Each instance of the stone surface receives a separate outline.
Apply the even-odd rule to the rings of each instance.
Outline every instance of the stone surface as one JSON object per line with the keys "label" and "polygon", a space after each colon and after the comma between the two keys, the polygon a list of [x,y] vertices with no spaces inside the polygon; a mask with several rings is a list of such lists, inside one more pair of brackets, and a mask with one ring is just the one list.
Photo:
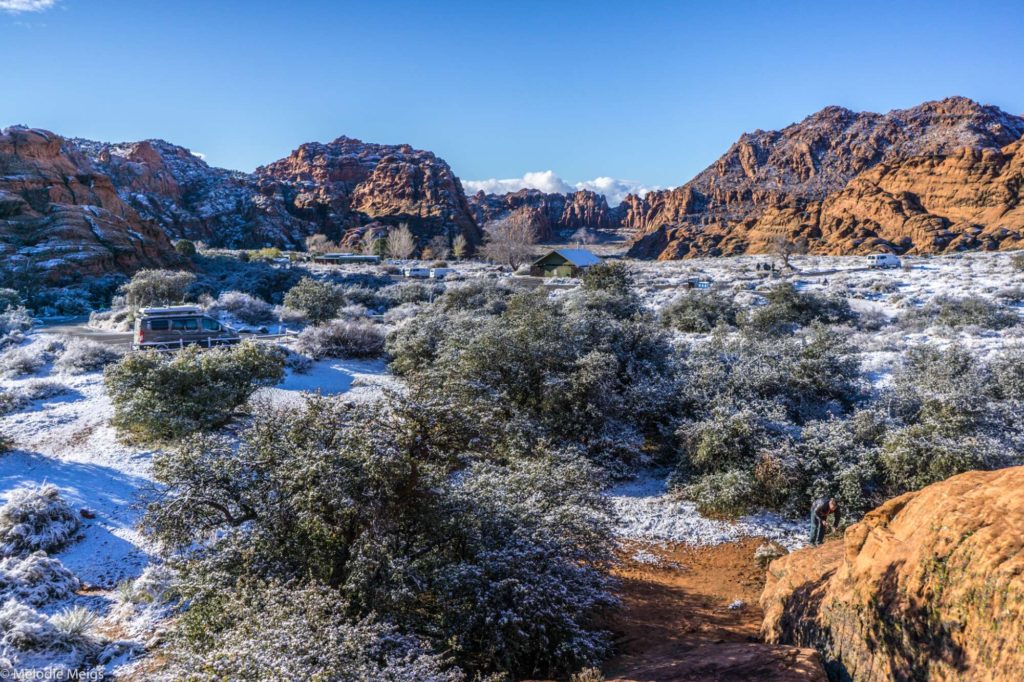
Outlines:
{"label": "stone surface", "polygon": [[62,138],[50,132],[16,126],[0,131],[0,260],[13,265],[30,260],[52,282],[69,281],[81,275],[99,275],[114,272],[130,272],[145,267],[163,267],[182,264],[167,237],[159,226],[141,216],[119,197],[109,177],[98,170]]}
{"label": "stone surface", "polygon": [[485,194],[482,190],[469,198],[469,203],[478,224],[482,226],[490,222],[502,219],[517,210],[525,210],[530,213],[537,228],[539,240],[546,241],[557,239],[560,235],[581,228],[607,229],[618,227],[621,221],[621,212],[610,208],[604,196],[589,190],[582,190],[566,194],[545,193],[535,189],[524,189],[501,195]]}
{"label": "stone surface", "polygon": [[452,239],[461,233],[473,244],[480,242],[480,233],[465,196],[461,183],[446,162],[430,152],[414,149],[407,145],[377,145],[342,137],[328,144],[312,143],[302,145],[288,157],[258,169],[255,174],[264,195],[282,197],[289,210],[315,225],[315,230],[337,239],[352,241],[351,231],[362,232],[365,226],[374,222],[386,225],[407,224],[422,244],[440,233]]}
{"label": "stone surface", "polygon": [[806,240],[811,253],[827,254],[867,253],[880,250],[930,254],[969,248],[1019,248],[1024,245],[1024,215],[1021,205],[1024,170],[1020,141],[1024,133],[1024,119],[964,98],[952,98],[882,115],[829,107],[783,130],[745,134],[717,162],[680,188],[626,199],[623,224],[640,232],[631,252],[633,256],[668,259],[712,255],[767,252],[775,239]]}
{"label": "stone surface", "polygon": [[872,682],[911,679],[942,681],[1018,680],[1024,667],[1024,491],[1024,466],[988,472],[970,472],[890,500],[847,529],[843,539],[790,554],[771,563],[761,602],[765,615],[762,631],[767,641],[816,647],[822,653],[832,678]]}

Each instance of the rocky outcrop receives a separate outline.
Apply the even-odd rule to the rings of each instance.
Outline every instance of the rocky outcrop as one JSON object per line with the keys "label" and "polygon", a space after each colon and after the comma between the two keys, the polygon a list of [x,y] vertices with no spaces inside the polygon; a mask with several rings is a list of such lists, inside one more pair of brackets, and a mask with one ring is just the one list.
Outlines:
{"label": "rocky outcrop", "polygon": [[353,230],[360,231],[371,221],[388,225],[407,224],[422,243],[439,234],[453,239],[460,233],[472,243],[480,242],[480,233],[465,196],[461,183],[446,162],[430,152],[414,149],[407,145],[386,145],[370,144],[342,136],[329,144],[312,143],[302,145],[287,158],[257,169],[256,174],[261,192],[267,196],[281,196],[292,212],[315,225],[316,231],[350,242],[353,236],[344,234]]}
{"label": "rocky outcrop", "polygon": [[389,226],[406,223],[423,242],[440,233],[452,238],[461,233],[476,244],[480,236],[460,183],[448,165],[433,154],[403,145],[377,145],[343,137],[327,144],[305,143],[287,157],[249,174],[212,167],[188,149],[159,140],[114,144],[77,139],[70,143],[98,169],[110,177],[120,197],[144,218],[160,225],[170,237],[200,240],[212,246],[243,248],[267,246],[302,247],[305,237],[319,232],[348,242],[368,224],[374,222]]}
{"label": "rocky outcrop", "polygon": [[581,190],[567,194],[545,193],[535,189],[524,189],[502,195],[488,194],[480,191],[468,200],[478,224],[483,225],[503,218],[515,211],[527,211],[532,218],[540,240],[549,241],[581,228],[609,229],[617,227],[621,221],[621,213],[609,207],[604,196],[589,190]]}
{"label": "rocky outcrop", "polygon": [[283,197],[261,191],[255,178],[248,174],[212,167],[188,149],[159,140],[113,144],[76,139],[69,142],[97,168],[110,177],[120,197],[144,218],[160,225],[170,237],[201,241],[217,247],[299,246],[311,231],[309,222],[290,213]]}
{"label": "rocky outcrop", "polygon": [[771,563],[761,604],[765,612],[763,633],[769,642],[813,646],[823,653],[832,679],[865,682],[924,679],[937,681],[1018,680],[1024,667],[1024,513],[1024,466],[995,471],[966,473],[888,501],[846,531],[843,539],[793,553]]}
{"label": "rocky outcrop", "polygon": [[145,267],[162,267],[181,264],[164,230],[139,214],[119,197],[110,177],[99,171],[62,138],[50,132],[22,127],[11,127],[0,132],[0,257],[7,264],[31,263],[33,269],[37,268],[52,282],[69,281],[80,275],[99,275],[114,272],[129,272]]}
{"label": "rocky outcrop", "polygon": [[1024,220],[1021,213],[1022,179],[1019,141],[1024,135],[1024,119],[963,98],[952,98],[882,115],[830,107],[780,131],[745,133],[717,162],[680,188],[626,199],[624,224],[641,233],[631,252],[638,257],[674,258],[767,251],[775,239],[805,240],[812,254],[864,253],[879,250],[928,254],[967,248],[1018,248],[1024,245]]}

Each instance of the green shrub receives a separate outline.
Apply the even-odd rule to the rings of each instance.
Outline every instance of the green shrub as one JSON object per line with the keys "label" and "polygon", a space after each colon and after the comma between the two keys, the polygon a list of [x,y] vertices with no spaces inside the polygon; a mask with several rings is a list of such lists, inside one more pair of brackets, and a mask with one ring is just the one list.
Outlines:
{"label": "green shrub", "polygon": [[679,296],[667,304],[661,311],[662,323],[669,327],[685,333],[707,333],[721,323],[734,327],[737,321],[738,308],[730,296],[720,293],[695,289]]}
{"label": "green shrub", "polygon": [[173,304],[180,303],[186,300],[186,293],[190,285],[195,281],[195,277],[192,273],[181,271],[159,270],[141,270],[134,275],[130,281],[123,285],[120,290],[129,306],[136,309],[141,307]]}
{"label": "green shrub", "polygon": [[180,239],[175,242],[174,245],[176,252],[183,257],[191,259],[197,254],[197,251],[195,243],[186,239]]}
{"label": "green shrub", "polygon": [[968,297],[960,298],[940,296],[905,315],[902,321],[905,326],[918,329],[934,325],[949,327],[954,329],[969,326],[976,326],[986,329],[1002,329],[1014,326],[1020,323],[1021,318],[1015,311],[994,301],[979,297]]}
{"label": "green shrub", "polygon": [[244,403],[254,391],[261,387],[274,385],[282,379],[285,353],[280,348],[249,342],[244,342],[235,347],[203,350],[198,347],[188,347],[173,355],[161,355],[153,352],[129,354],[116,364],[106,367],[104,381],[115,410],[111,423],[128,439],[140,442],[170,441],[200,430],[215,428],[227,422],[235,409]]}
{"label": "green shrub", "polygon": [[318,327],[307,328],[298,336],[297,345],[300,352],[314,359],[320,359],[325,357],[336,358],[368,358],[380,356],[384,352],[385,336],[377,324],[361,320],[333,321]]}
{"label": "green shrub", "polygon": [[285,307],[301,312],[314,324],[320,324],[336,317],[344,302],[343,292],[332,284],[304,277],[293,287],[288,291],[284,298]]}
{"label": "green shrub", "polygon": [[787,333],[798,327],[817,322],[830,325],[852,322],[857,318],[844,297],[827,297],[808,292],[799,292],[792,283],[783,282],[770,289],[766,295],[767,304],[745,311],[739,316],[741,325],[748,330],[756,333],[773,334]]}

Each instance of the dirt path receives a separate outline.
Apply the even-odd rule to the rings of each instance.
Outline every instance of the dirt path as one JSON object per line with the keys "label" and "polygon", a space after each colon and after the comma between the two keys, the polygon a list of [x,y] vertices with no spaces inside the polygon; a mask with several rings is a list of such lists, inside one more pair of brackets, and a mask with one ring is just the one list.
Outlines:
{"label": "dirt path", "polygon": [[609,626],[617,635],[618,654],[603,666],[608,682],[653,682],[769,680],[783,682],[825,679],[818,656],[812,650],[769,645],[760,641],[759,631],[762,613],[757,601],[764,584],[764,572],[753,559],[755,549],[763,542],[759,539],[745,539],[739,542],[704,548],[682,547],[646,550],[660,559],[660,566],[627,559],[617,573],[622,581],[620,593],[624,608]]}

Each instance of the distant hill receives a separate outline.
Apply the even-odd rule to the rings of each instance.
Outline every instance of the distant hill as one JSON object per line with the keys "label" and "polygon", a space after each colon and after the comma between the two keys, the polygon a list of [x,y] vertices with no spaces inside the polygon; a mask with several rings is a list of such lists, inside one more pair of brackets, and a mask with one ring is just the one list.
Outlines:
{"label": "distant hill", "polygon": [[767,251],[774,239],[805,240],[810,252],[825,254],[864,253],[879,250],[920,253],[939,253],[952,250],[1014,248],[1024,247],[1024,142],[1024,118],[957,97],[884,114],[858,113],[832,106],[780,131],[757,131],[743,135],[719,160],[680,188],[625,199],[624,224],[640,233],[631,251],[632,256],[668,259]]}

